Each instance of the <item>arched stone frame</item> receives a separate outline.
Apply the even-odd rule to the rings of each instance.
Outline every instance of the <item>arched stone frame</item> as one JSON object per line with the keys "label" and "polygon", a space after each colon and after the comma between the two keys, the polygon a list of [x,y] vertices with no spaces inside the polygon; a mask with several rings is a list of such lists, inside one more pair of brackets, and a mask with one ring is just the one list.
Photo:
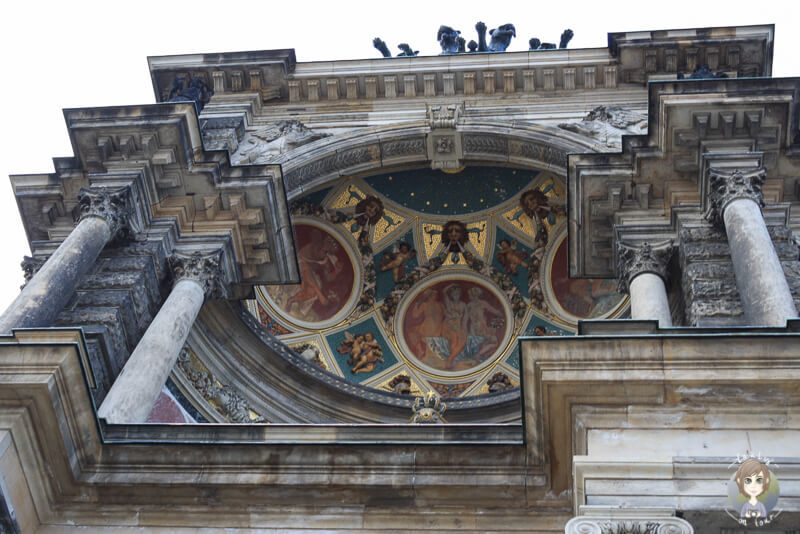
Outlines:
{"label": "arched stone frame", "polygon": [[[210,303],[204,307],[188,340],[210,372],[242,395],[257,414],[271,414],[277,422],[295,422],[310,423],[334,421],[352,423],[407,422],[413,398],[380,391],[353,383],[322,370],[300,357],[273,336],[242,307],[234,303]],[[282,155],[280,161],[289,202],[344,177],[377,174],[399,168],[431,166],[427,141],[431,131],[427,121],[360,130],[305,145]],[[566,177],[567,153],[608,150],[606,146],[554,127],[522,125],[507,122],[464,120],[450,135],[458,136],[463,152],[463,165],[488,164],[549,171]],[[501,393],[463,398],[448,399],[448,422],[507,422],[520,420],[519,389]],[[202,396],[190,394],[194,403],[204,404]],[[175,377],[185,390],[189,384],[181,376]],[[254,384],[253,377],[261,377]]]}

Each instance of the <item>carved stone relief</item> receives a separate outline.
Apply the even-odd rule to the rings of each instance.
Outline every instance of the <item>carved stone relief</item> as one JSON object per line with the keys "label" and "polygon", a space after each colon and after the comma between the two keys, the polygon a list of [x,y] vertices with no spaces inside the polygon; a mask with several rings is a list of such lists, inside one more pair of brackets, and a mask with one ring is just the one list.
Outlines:
{"label": "carved stone relief", "polygon": [[618,245],[617,266],[618,279],[620,291],[627,292],[632,279],[641,273],[653,273],[659,275],[666,283],[668,279],[667,266],[674,250],[670,243],[654,248],[646,242],[639,246],[632,246],[621,243]]}
{"label": "carved stone relief", "polygon": [[297,120],[283,120],[268,125],[247,133],[236,151],[231,158],[236,165],[249,164],[264,164],[272,162],[280,155],[298,147],[323,138],[328,137],[332,134],[314,131]]}
{"label": "carved stone relief", "polygon": [[178,357],[176,369],[183,373],[202,396],[207,401],[220,413],[224,419],[232,423],[268,423],[266,419],[253,411],[246,399],[231,386],[220,383],[186,345]]}
{"label": "carved stone relief", "polygon": [[565,530],[565,534],[694,534],[694,530],[688,522],[680,518],[668,517],[661,517],[649,519],[643,518],[608,519],[595,517],[586,517],[580,516],[574,518],[567,523]]}
{"label": "carved stone relief", "polygon": [[616,106],[600,106],[590,111],[580,122],[564,123],[559,124],[560,128],[600,141],[610,148],[621,148],[621,135],[639,135],[647,133],[647,119],[646,115],[627,110]]}

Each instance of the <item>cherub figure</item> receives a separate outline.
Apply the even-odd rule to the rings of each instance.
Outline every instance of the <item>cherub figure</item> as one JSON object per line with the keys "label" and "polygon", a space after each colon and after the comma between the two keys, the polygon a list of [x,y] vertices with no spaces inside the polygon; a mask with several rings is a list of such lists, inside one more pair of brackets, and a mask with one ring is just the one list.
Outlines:
{"label": "cherub figure", "polygon": [[518,267],[528,267],[528,263],[524,261],[527,257],[527,253],[516,249],[517,244],[516,240],[502,239],[497,247],[500,249],[497,253],[497,260],[503,265],[505,274],[518,275]]}
{"label": "cherub figure", "polygon": [[734,479],[739,489],[739,492],[748,499],[742,506],[740,510],[740,518],[744,519],[749,518],[763,518],[767,517],[767,511],[764,503],[758,500],[758,497],[769,490],[770,482],[770,472],[766,465],[755,458],[749,458],[742,463],[737,470]]}
{"label": "cherub figure", "polygon": [[346,339],[336,350],[343,354],[350,354],[348,365],[352,365],[351,372],[355,374],[363,372],[374,372],[376,362],[383,362],[382,353],[382,349],[375,339],[373,333],[369,332],[362,334],[357,334],[354,336],[348,332],[345,332]]}
{"label": "cherub figure", "polygon": [[384,255],[380,262],[380,268],[382,272],[392,271],[394,282],[397,282],[405,276],[405,262],[416,257],[416,252],[407,242],[401,242],[396,245],[395,250],[391,252],[387,251]]}

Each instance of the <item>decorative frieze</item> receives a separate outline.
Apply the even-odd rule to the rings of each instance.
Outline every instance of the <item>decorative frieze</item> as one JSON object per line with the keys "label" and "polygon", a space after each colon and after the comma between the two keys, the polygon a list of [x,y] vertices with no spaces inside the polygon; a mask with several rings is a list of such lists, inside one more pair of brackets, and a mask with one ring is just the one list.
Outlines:
{"label": "decorative frieze", "polygon": [[483,90],[484,94],[490,95],[495,93],[495,71],[486,71],[482,73],[483,79]]}
{"label": "decorative frieze", "polygon": [[562,70],[563,76],[563,85],[564,89],[570,90],[574,90],[576,87],[576,68],[565,68]]}
{"label": "decorative frieze", "polygon": [[397,81],[395,76],[384,76],[384,96],[387,98],[397,98],[397,88],[396,81]]}
{"label": "decorative frieze", "polygon": [[240,71],[235,71],[231,73],[231,88],[232,92],[241,92],[243,88],[243,73]]}
{"label": "decorative frieze", "polygon": [[732,68],[737,68],[740,63],[740,48],[737,46],[727,46],[727,57],[726,61],[728,65]]}
{"label": "decorative frieze", "polygon": [[416,75],[406,75],[403,77],[404,89],[404,96],[409,97],[416,97]]}
{"label": "decorative frieze", "polygon": [[685,50],[685,54],[686,72],[693,72],[697,67],[698,48],[694,47],[690,47]]}
{"label": "decorative frieze", "polygon": [[300,91],[301,91],[300,83],[297,79],[288,81],[289,98],[290,102],[297,102],[301,100],[301,95]]}
{"label": "decorative frieze", "polygon": [[345,80],[346,90],[346,96],[347,100],[358,100],[358,78],[348,78]]}
{"label": "decorative frieze", "polygon": [[523,90],[527,93],[535,91],[535,76],[536,70],[524,70],[523,73]]}
{"label": "decorative frieze", "polygon": [[335,101],[339,99],[339,79],[327,79],[326,81],[327,99],[330,101]]}
{"label": "decorative frieze", "polygon": [[503,89],[504,93],[515,93],[515,71],[503,71]]}
{"label": "decorative frieze", "polygon": [[365,77],[365,95],[367,99],[373,99],[377,98],[377,77]]}
{"label": "decorative frieze", "polygon": [[256,92],[260,92],[262,89],[262,73],[259,69],[249,71],[250,86],[250,90]]}
{"label": "decorative frieze", "polygon": [[429,97],[435,96],[436,92],[435,87],[436,74],[423,74],[424,90],[424,96]]}
{"label": "decorative frieze", "polygon": [[475,72],[464,72],[463,75],[463,80],[464,94],[469,96],[475,94]]}
{"label": "decorative frieze", "polygon": [[220,94],[225,92],[225,71],[215,71],[212,73],[212,77],[213,89],[215,94]]}
{"label": "decorative frieze", "polygon": [[307,89],[307,96],[308,100],[314,102],[319,101],[320,92],[319,91],[319,80],[308,80],[306,85]]}
{"label": "decorative frieze", "polygon": [[[452,96],[461,93],[467,96],[477,95],[479,91],[484,95],[513,94],[520,89],[527,93],[536,91],[536,69],[507,68],[503,70],[444,72],[418,74],[387,74],[382,76],[383,92],[378,86],[378,76],[359,76],[332,78],[294,78],[288,81],[289,102],[305,101],[318,102],[328,88],[328,100],[342,99],[345,93],[348,100],[363,98],[370,99],[424,96],[428,98],[439,95]],[[584,66],[571,66],[542,68],[542,89],[552,90],[563,87],[568,90],[582,89],[593,90],[599,87],[616,88],[617,66],[591,64]],[[301,86],[303,82],[308,89],[304,96]],[[463,83],[460,88],[457,82],[459,75]],[[329,90],[335,84],[335,93]],[[605,74],[604,82],[598,77]],[[262,93],[266,94],[267,89],[261,89]]]}
{"label": "decorative frieze", "polygon": [[445,96],[451,96],[455,94],[455,73],[442,73],[443,88],[443,92]]}
{"label": "decorative frieze", "polygon": [[224,420],[230,423],[267,423],[268,421],[253,410],[250,404],[237,389],[229,385],[221,383],[193,353],[188,346],[184,346],[179,355],[175,367],[182,372],[201,396],[214,407]]}
{"label": "decorative frieze", "polygon": [[548,68],[542,70],[543,78],[543,88],[546,90],[551,91],[555,89],[555,69]]}
{"label": "decorative frieze", "polygon": [[584,67],[583,71],[584,89],[594,89],[596,86],[596,67]]}
{"label": "decorative frieze", "polygon": [[644,49],[644,69],[646,73],[654,73],[658,71],[657,58],[658,53],[656,49]]}
{"label": "decorative frieze", "polygon": [[605,66],[603,70],[604,70],[604,87],[607,89],[613,89],[617,87],[617,66]]}
{"label": "decorative frieze", "polygon": [[668,49],[664,51],[665,65],[665,70],[668,72],[677,72],[678,68],[678,62],[677,64],[678,57],[678,53],[677,49]]}
{"label": "decorative frieze", "polygon": [[706,63],[711,71],[718,71],[719,65],[720,51],[718,47],[708,47],[706,50]]}

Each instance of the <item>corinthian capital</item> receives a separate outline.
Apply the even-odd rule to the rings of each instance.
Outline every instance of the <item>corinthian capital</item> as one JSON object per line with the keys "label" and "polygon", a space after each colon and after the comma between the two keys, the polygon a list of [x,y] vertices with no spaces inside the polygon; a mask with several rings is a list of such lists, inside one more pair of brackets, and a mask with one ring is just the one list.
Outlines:
{"label": "corinthian capital", "polygon": [[174,283],[186,279],[195,281],[202,286],[206,297],[224,298],[227,294],[227,286],[224,281],[222,269],[222,250],[209,253],[195,252],[191,254],[175,253],[167,259],[173,275]]}
{"label": "corinthian capital", "polygon": [[81,212],[80,220],[90,217],[97,217],[106,221],[110,228],[112,240],[130,228],[130,221],[132,210],[130,203],[130,188],[109,189],[98,187],[93,188],[81,188],[78,197]]}
{"label": "corinthian capital", "polygon": [[666,282],[668,278],[667,271],[668,264],[671,258],[674,248],[671,243],[665,243],[653,248],[649,243],[645,242],[637,246],[619,243],[617,249],[617,270],[619,290],[628,293],[630,281],[641,273],[653,273],[659,276]]}
{"label": "corinthian capital", "polygon": [[711,168],[708,172],[709,180],[707,192],[708,200],[705,216],[708,221],[721,226],[723,222],[723,214],[726,207],[730,202],[739,199],[751,199],[760,206],[764,205],[762,188],[766,177],[766,171],[762,168],[745,172],[738,170],[728,171]]}
{"label": "corinthian capital", "polygon": [[659,517],[650,519],[642,518],[609,519],[579,516],[574,518],[568,522],[565,528],[565,534],[694,534],[694,528],[684,519],[672,517]]}

